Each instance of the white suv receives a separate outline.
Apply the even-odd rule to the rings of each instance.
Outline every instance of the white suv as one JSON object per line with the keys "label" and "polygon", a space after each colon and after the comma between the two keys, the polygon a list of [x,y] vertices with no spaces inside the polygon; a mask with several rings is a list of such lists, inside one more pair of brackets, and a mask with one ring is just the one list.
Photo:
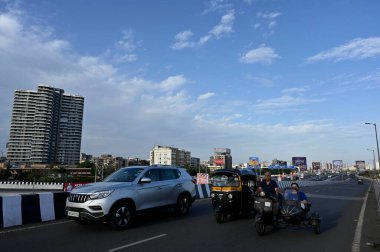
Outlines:
{"label": "white suv", "polygon": [[76,188],[72,190],[66,202],[66,218],[72,219],[81,224],[98,221],[107,221],[114,229],[124,229],[129,226],[134,215],[144,210],[162,207],[173,207],[179,215],[186,215],[196,197],[196,191],[194,181],[184,168],[161,166],[134,166],[132,167],[121,168],[110,175],[102,182],[87,184]]}

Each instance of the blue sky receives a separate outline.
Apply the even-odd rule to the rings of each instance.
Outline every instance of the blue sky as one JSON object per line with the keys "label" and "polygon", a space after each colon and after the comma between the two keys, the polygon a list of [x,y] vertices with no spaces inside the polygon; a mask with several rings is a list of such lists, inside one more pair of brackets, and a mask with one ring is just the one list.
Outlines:
{"label": "blue sky", "polygon": [[14,89],[36,90],[39,84],[63,88],[66,93],[82,95],[85,99],[82,152],[97,155],[109,153],[115,156],[147,158],[152,147],[156,145],[168,145],[191,151],[193,156],[206,160],[213,154],[213,148],[224,147],[232,149],[233,163],[247,162],[250,156],[258,156],[262,161],[276,158],[289,161],[294,156],[306,156],[309,164],[313,161],[330,162],[338,158],[351,165],[356,160],[364,160],[372,164],[372,152],[366,149],[376,149],[374,127],[363,122],[380,123],[379,105],[380,101],[380,2],[375,0],[305,1],[301,0],[171,1],[154,0],[116,1],[0,1],[0,138],[0,150],[5,154],[8,140]]}

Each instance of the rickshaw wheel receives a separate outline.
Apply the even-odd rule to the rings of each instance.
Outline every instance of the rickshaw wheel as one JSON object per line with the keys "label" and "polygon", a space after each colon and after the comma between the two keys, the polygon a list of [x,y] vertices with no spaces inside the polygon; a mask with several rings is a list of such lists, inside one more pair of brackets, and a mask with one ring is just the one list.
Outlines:
{"label": "rickshaw wheel", "polygon": [[225,217],[224,213],[218,212],[216,213],[215,214],[215,215],[217,223],[219,223],[219,224],[224,222],[225,221]]}

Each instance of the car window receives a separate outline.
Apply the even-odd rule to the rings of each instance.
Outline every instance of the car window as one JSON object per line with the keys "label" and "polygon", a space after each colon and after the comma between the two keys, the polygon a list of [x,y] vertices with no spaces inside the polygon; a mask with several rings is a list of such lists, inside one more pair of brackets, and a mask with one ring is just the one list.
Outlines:
{"label": "car window", "polygon": [[175,169],[163,169],[162,171],[161,169],[162,180],[172,180],[176,179],[180,177],[180,171]]}
{"label": "car window", "polygon": [[151,170],[147,171],[144,177],[150,178],[152,182],[159,181],[160,181],[160,170],[158,169],[149,169]]}
{"label": "car window", "polygon": [[133,182],[144,169],[142,168],[127,168],[123,169],[120,169],[111,174],[102,181],[106,182]]}

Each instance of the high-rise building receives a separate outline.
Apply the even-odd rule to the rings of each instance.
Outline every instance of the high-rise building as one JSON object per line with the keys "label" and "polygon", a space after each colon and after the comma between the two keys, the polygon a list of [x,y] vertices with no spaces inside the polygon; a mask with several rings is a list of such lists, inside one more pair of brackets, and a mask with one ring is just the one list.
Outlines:
{"label": "high-rise building", "polygon": [[232,161],[231,150],[228,148],[214,148],[214,156],[212,157],[213,161],[213,163],[215,166],[219,166],[228,169],[232,169]]}
{"label": "high-rise building", "polygon": [[178,149],[178,148],[166,146],[155,146],[151,152],[150,150],[150,165],[171,165],[175,166],[186,167],[186,165],[190,166],[191,162],[191,154],[189,151],[183,150]]}
{"label": "high-rise building", "polygon": [[22,164],[74,164],[79,163],[80,157],[83,116],[84,98],[81,96],[65,94],[63,89],[56,88],[48,86],[39,85],[37,91],[25,90],[15,90],[13,107],[9,140],[7,144],[7,158],[11,164],[19,165]]}

